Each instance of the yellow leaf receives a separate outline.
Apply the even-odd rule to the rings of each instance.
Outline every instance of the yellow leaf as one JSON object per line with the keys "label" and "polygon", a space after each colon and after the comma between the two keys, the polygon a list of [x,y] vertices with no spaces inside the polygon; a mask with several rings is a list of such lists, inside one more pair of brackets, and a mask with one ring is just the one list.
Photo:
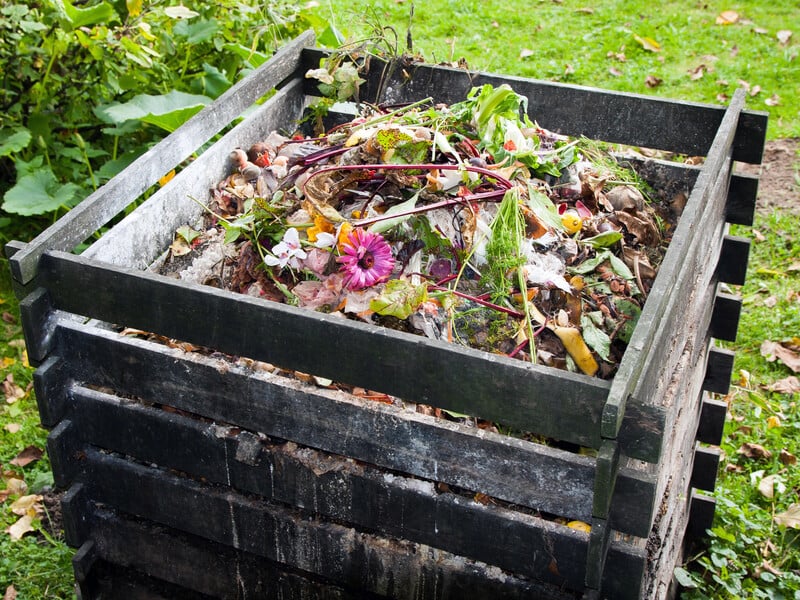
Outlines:
{"label": "yellow leaf", "polygon": [[34,530],[32,523],[33,523],[33,517],[26,515],[21,517],[18,521],[5,530],[14,541],[19,541],[25,534]]}
{"label": "yellow leaf", "polygon": [[16,359],[15,359],[11,357],[4,357],[2,363],[3,368],[6,369],[16,363]]}
{"label": "yellow leaf", "polygon": [[780,418],[774,415],[770,416],[767,420],[767,427],[768,429],[777,428],[781,427],[781,423]]}
{"label": "yellow leaf", "polygon": [[43,499],[42,495],[33,494],[20,497],[11,504],[10,508],[13,513],[19,516],[29,515],[34,516],[38,513],[42,512],[43,508],[41,503]]}
{"label": "yellow leaf", "polygon": [[591,531],[591,526],[583,521],[574,520],[567,523],[567,527],[580,531],[587,532],[587,533]]}
{"label": "yellow leaf", "polygon": [[128,12],[129,16],[135,17],[141,14],[143,1],[141,0],[126,0],[126,5]]}
{"label": "yellow leaf", "polygon": [[634,38],[645,50],[653,52],[660,52],[661,48],[660,43],[655,40],[651,38],[634,34]]}
{"label": "yellow leaf", "polygon": [[739,19],[739,15],[736,11],[728,10],[729,11],[724,11],[719,14],[716,19],[716,25],[730,25],[736,23]]}
{"label": "yellow leaf", "polygon": [[158,181],[160,187],[163,187],[173,179],[175,175],[175,170],[173,169],[168,173],[161,177]]}

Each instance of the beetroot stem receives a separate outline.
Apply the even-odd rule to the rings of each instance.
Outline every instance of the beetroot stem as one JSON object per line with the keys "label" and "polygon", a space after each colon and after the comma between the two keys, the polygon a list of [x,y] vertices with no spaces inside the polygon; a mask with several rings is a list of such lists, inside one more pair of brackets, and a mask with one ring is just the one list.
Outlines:
{"label": "beetroot stem", "polygon": [[430,288],[437,291],[450,292],[458,297],[472,301],[478,304],[520,319],[525,317],[525,315],[513,309],[498,305],[489,301],[461,292],[437,285],[431,285]]}

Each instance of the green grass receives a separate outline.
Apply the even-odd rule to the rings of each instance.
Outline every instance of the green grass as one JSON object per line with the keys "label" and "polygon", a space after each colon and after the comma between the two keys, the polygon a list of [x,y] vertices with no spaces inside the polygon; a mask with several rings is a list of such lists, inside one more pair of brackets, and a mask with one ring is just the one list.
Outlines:
{"label": "green grass", "polygon": [[[465,58],[472,69],[701,102],[725,103],[742,81],[760,92],[748,97],[747,108],[767,111],[771,113],[770,137],[800,137],[800,102],[796,82],[800,80],[799,44],[800,21],[795,0],[732,3],[718,0],[703,2],[654,2],[650,0],[609,0],[589,3],[576,0],[523,2],[430,0],[416,5],[411,27],[413,49],[431,63]],[[320,7],[320,14],[344,30],[366,34],[369,28],[391,25],[398,35],[397,50],[405,52],[411,2],[391,0],[372,2],[331,0]],[[730,25],[716,25],[717,16],[724,10],[736,10],[739,21]],[[646,50],[635,36],[651,39],[660,45],[659,52]],[[785,46],[777,38],[778,31],[795,29],[794,35]],[[648,75],[662,80],[654,89],[645,84]],[[688,71],[695,71],[704,64],[703,77],[693,80]],[[776,94],[778,98],[775,107],[765,103]]]}
{"label": "green grass", "polygon": [[[463,57],[475,69],[701,102],[722,102],[742,80],[762,90],[748,99],[748,108],[770,111],[769,137],[800,137],[800,97],[796,89],[800,76],[800,28],[795,1],[753,2],[678,2],[610,1],[458,2],[430,1],[416,6],[412,29],[414,48],[430,62],[449,61]],[[800,272],[787,268],[800,260],[800,243],[796,239],[797,217],[772,212],[758,217],[755,227],[765,238],[753,243],[747,282],[740,291],[745,304],[736,345],[735,385],[728,399],[732,410],[722,448],[725,454],[715,495],[719,503],[708,549],[697,553],[692,574],[686,573],[687,582],[697,587],[687,593],[687,598],[796,597],[800,591],[800,556],[793,530],[778,526],[772,518],[796,502],[800,479],[796,468],[780,463],[780,451],[800,455],[798,394],[777,394],[764,387],[791,374],[783,364],[767,362],[758,351],[762,341],[800,335]],[[41,515],[36,531],[15,542],[2,531],[16,521],[10,498],[0,503],[0,594],[13,584],[21,599],[72,598],[71,552],[59,538],[46,535],[47,515]],[[26,446],[44,447],[46,432],[40,427],[32,390],[15,403],[0,402],[0,491],[12,477],[25,480],[33,494],[52,481],[46,458],[21,468],[10,463]],[[404,52],[410,2],[336,2],[320,4],[317,13],[347,32],[356,33],[357,27],[393,25],[398,33],[398,50]],[[1,322],[0,352],[4,376],[11,372],[17,385],[27,390],[33,371],[25,364],[20,324]],[[11,292],[7,261],[0,260],[0,311],[18,317],[18,306]],[[764,497],[750,479],[757,472],[780,476],[786,489],[771,500]],[[736,452],[746,443],[758,443],[773,453],[769,459],[754,460]],[[741,19],[734,25],[715,25],[715,19],[722,10],[737,10]],[[633,35],[658,41],[661,52],[647,51]],[[688,73],[702,64],[715,70],[694,81]],[[785,47],[775,37],[780,30],[794,30],[794,36]],[[30,238],[27,221],[11,237]],[[648,74],[662,81],[655,89],[645,85]],[[774,107],[764,102],[775,94],[780,98]],[[750,237],[750,229],[740,228],[733,233]],[[13,434],[7,426],[20,425]]]}

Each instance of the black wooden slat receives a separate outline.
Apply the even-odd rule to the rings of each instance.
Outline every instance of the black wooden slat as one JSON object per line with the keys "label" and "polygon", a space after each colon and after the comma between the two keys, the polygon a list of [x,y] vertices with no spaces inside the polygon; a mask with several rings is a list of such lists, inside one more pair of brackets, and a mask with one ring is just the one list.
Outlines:
{"label": "black wooden slat", "polygon": [[686,531],[686,535],[687,539],[696,539],[706,536],[706,530],[712,528],[716,502],[714,498],[692,490],[690,501],[690,515]]}
{"label": "black wooden slat", "polygon": [[719,445],[722,440],[727,411],[727,402],[720,400],[716,400],[707,397],[703,399],[700,420],[698,425],[697,440],[701,442],[713,445]]}
{"label": "black wooden slat", "polygon": [[51,327],[48,322],[53,310],[48,291],[44,287],[39,287],[20,300],[19,307],[28,358],[31,365],[36,366],[45,359],[50,350]]}
{"label": "black wooden slat", "polygon": [[63,417],[64,409],[64,398],[66,394],[66,380],[65,376],[66,366],[60,357],[51,355],[37,368],[33,375],[33,380],[41,424],[48,429],[56,426]]}
{"label": "black wooden slat", "polygon": [[[350,396],[283,382],[281,378],[260,379],[216,361],[206,362],[156,344],[122,338],[110,333],[98,332],[94,335],[66,326],[60,332],[63,352],[69,353],[85,373],[72,375],[93,385],[113,388],[117,394],[142,397],[210,418],[413,475],[450,484],[556,514],[587,520],[590,513],[595,460],[517,439],[449,423],[379,403],[358,401]],[[646,537],[654,500],[651,479],[635,471],[622,471],[619,495],[614,501],[612,517],[623,531]]]}
{"label": "black wooden slat", "polygon": [[714,301],[712,318],[709,331],[714,338],[725,341],[735,342],[741,313],[742,303],[741,298],[728,294],[722,293],[718,293]]}
{"label": "black wooden slat", "polygon": [[12,272],[17,280],[24,284],[30,281],[36,274],[38,262],[42,254],[49,250],[70,250],[108,222],[136,199],[162,176],[178,165],[257,100],[296,71],[301,49],[314,43],[314,32],[306,32],[288,43],[269,60],[250,75],[235,85],[140,157],[122,172],[92,194],[53,225],[38,236],[10,260]]}
{"label": "black wooden slat", "polygon": [[729,390],[734,363],[734,352],[726,349],[712,347],[709,351],[706,368],[706,372],[703,384],[703,389],[711,393],[727,394]]}
{"label": "black wooden slat", "polygon": [[[98,558],[90,570],[86,572],[83,580],[77,580],[79,593],[77,597],[81,600],[105,600],[111,598],[129,600],[218,600],[211,596],[163,581],[126,566],[115,565]],[[333,596],[338,600],[342,596]],[[317,594],[314,598],[322,598]],[[319,593],[315,588],[314,592]]]}
{"label": "black wooden slat", "polygon": [[[387,91],[382,99],[392,103],[420,100],[431,95],[437,102],[452,103],[464,100],[470,88],[488,83],[497,86],[507,83],[518,93],[529,97],[528,114],[543,127],[570,135],[581,135],[606,141],[666,150],[689,155],[704,155],[708,153],[725,111],[724,107],[686,102],[509,76],[494,75],[440,66],[410,65],[403,70],[411,77],[406,80],[401,69],[396,69],[394,78],[383,86]],[[747,112],[739,124],[734,141],[734,159],[745,162],[761,163],[768,114],[759,112]],[[373,60],[365,83],[361,88],[363,100],[374,101],[383,68],[379,60]],[[317,68],[324,53],[315,49],[305,49],[301,69]],[[315,80],[306,80],[306,92],[318,95]]]}
{"label": "black wooden slat", "polygon": [[731,179],[731,184],[728,197],[728,202],[726,212],[726,220],[730,223],[751,226],[754,218],[759,181],[759,176],[744,174],[734,174]]}
{"label": "black wooden slat", "polygon": [[720,458],[721,454],[719,448],[713,448],[703,447],[698,445],[695,450],[694,461],[690,485],[695,488],[707,491],[713,491],[715,487],[717,477]]}
{"label": "black wooden slat", "polygon": [[99,264],[63,252],[44,255],[41,268],[56,307],[71,312],[156,333],[233,354],[270,362],[284,367],[399,396],[405,400],[433,405],[587,447],[599,446],[599,416],[609,386],[607,382],[384,328],[151,274]]}
{"label": "black wooden slat", "polygon": [[726,235],[723,239],[721,252],[716,270],[718,281],[734,285],[743,285],[745,282],[749,257],[750,243],[748,239],[734,236]]}
{"label": "black wooden slat", "polygon": [[[125,403],[103,394],[77,390],[74,396],[73,417],[76,434],[86,443],[134,457],[138,460],[185,473],[198,479],[308,510],[333,520],[355,525],[362,529],[433,546],[543,581],[580,586],[584,579],[585,544],[580,534],[556,524],[492,505],[487,506],[450,493],[435,494],[432,483],[409,479],[398,474],[387,477],[384,472],[337,457],[330,457],[310,449],[297,449],[294,445],[267,447],[250,433],[226,431],[215,425],[133,403]],[[630,573],[640,568],[638,555],[617,555]],[[552,559],[559,563],[558,577],[549,570]]]}
{"label": "black wooden slat", "polygon": [[[400,540],[394,540],[352,530],[337,524],[306,518],[297,511],[231,492],[225,488],[216,488],[89,449],[86,458],[91,474],[91,482],[86,484],[90,499],[129,514],[138,515],[166,526],[244,553],[276,562],[312,575],[317,575],[347,588],[394,598],[410,600],[421,597],[434,597],[433,589],[449,589],[451,594],[470,592],[481,598],[526,597],[548,587],[540,583],[530,583],[477,562],[469,561],[446,552]],[[122,548],[121,559],[132,561],[141,549]],[[211,588],[214,584],[206,579],[200,589]]]}

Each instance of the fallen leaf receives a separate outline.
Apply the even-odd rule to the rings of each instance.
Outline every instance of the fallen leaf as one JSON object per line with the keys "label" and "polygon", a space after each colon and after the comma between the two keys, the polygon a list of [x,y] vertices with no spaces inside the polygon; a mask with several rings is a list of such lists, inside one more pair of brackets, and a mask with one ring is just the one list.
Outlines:
{"label": "fallen leaf", "polygon": [[13,513],[19,516],[29,515],[34,516],[43,512],[43,508],[42,504],[43,496],[41,495],[34,494],[20,497],[11,504],[10,508]]}
{"label": "fallen leaf", "polygon": [[578,520],[574,520],[567,523],[567,527],[575,530],[584,532],[588,533],[591,532],[591,527],[588,523]]}
{"label": "fallen leaf", "polygon": [[769,308],[773,308],[777,304],[778,300],[775,296],[770,296],[764,300],[764,305]]}
{"label": "fallen leaf", "polygon": [[769,459],[773,454],[763,446],[759,444],[747,442],[743,444],[737,451],[737,453],[751,459]]}
{"label": "fallen leaf", "polygon": [[783,575],[783,572],[773,566],[772,566],[766,559],[762,560],[761,569],[774,575],[779,577]]}
{"label": "fallen leaf", "polygon": [[9,495],[20,495],[24,494],[28,490],[27,485],[25,481],[14,477],[11,477],[5,480],[6,485],[6,489],[4,491],[8,492]]}
{"label": "fallen leaf", "polygon": [[785,486],[780,476],[776,474],[773,474],[768,476],[761,478],[757,486],[759,493],[766,498],[771,500],[774,499],[776,492],[779,494],[785,492]]}
{"label": "fallen leaf", "polygon": [[751,376],[750,372],[744,369],[739,369],[739,379],[737,385],[741,387],[749,387],[750,383]]}
{"label": "fallen leaf", "polygon": [[760,35],[764,35],[769,33],[769,32],[766,28],[760,27],[753,27],[753,32]]}
{"label": "fallen leaf", "polygon": [[706,69],[706,65],[702,64],[697,67],[693,69],[689,69],[687,72],[689,73],[690,79],[694,81],[699,79],[704,76]]}
{"label": "fallen leaf", "polygon": [[33,517],[26,515],[17,520],[17,522],[10,526],[5,530],[14,541],[19,541],[25,534],[34,530],[33,523]]}
{"label": "fallen leaf", "polygon": [[660,43],[655,40],[651,38],[634,34],[634,38],[645,50],[653,52],[660,52],[661,48]]}
{"label": "fallen leaf", "polygon": [[10,312],[4,311],[2,314],[2,320],[7,323],[10,324],[16,324],[16,317],[12,314]]}
{"label": "fallen leaf", "polygon": [[797,457],[789,452],[785,449],[782,449],[779,455],[778,460],[783,464],[789,466],[797,464]]}
{"label": "fallen leaf", "polygon": [[612,67],[610,68],[609,69],[609,73],[613,76],[618,77],[622,75],[622,72],[617,69],[613,67]]}
{"label": "fallen leaf", "polygon": [[4,428],[9,432],[9,433],[14,434],[19,432],[21,428],[21,425],[17,423],[7,423]]}
{"label": "fallen leaf", "polygon": [[645,82],[646,86],[650,88],[654,88],[658,86],[662,83],[662,79],[651,75],[646,75]]}
{"label": "fallen leaf", "polygon": [[570,64],[566,64],[564,68],[564,73],[565,75],[569,75],[574,74],[575,70],[573,66]]}
{"label": "fallen leaf", "polygon": [[750,83],[745,80],[741,79],[739,79],[738,81],[737,79],[737,84],[741,87],[745,89],[745,91],[749,91],[750,87]]}
{"label": "fallen leaf", "polygon": [[616,53],[610,50],[607,54],[607,58],[613,58],[621,62],[625,62],[627,60],[626,55],[622,52],[618,52]]}
{"label": "fallen leaf", "polygon": [[15,458],[10,461],[10,464],[15,466],[24,467],[31,463],[40,459],[44,453],[43,449],[30,445],[20,452]]}
{"label": "fallen leaf", "polygon": [[8,404],[12,404],[25,396],[25,392],[21,387],[14,383],[13,375],[9,373],[3,381],[3,390]]}
{"label": "fallen leaf", "polygon": [[716,96],[716,100],[721,103],[727,103],[730,99],[728,95],[723,93],[721,93]]}
{"label": "fallen leaf", "polygon": [[520,59],[524,59],[534,55],[534,51],[526,48],[523,48],[520,52],[519,57]]}
{"label": "fallen leaf", "polygon": [[733,463],[728,463],[725,467],[725,471],[728,472],[736,473],[740,473],[744,472],[744,468],[740,466]]}
{"label": "fallen leaf", "polygon": [[768,106],[778,106],[780,103],[780,97],[776,94],[774,94],[768,98],[764,100],[764,103]]}
{"label": "fallen leaf", "polygon": [[768,390],[774,392],[788,395],[800,392],[800,380],[795,376],[790,376],[777,381],[765,388]]}
{"label": "fallen leaf", "polygon": [[730,10],[721,12],[716,19],[716,25],[728,25],[735,24],[739,19],[739,15],[737,12]]}
{"label": "fallen leaf", "polygon": [[6,589],[3,598],[3,600],[16,600],[17,596],[17,592],[13,585],[9,585]]}
{"label": "fallen leaf", "polygon": [[777,32],[776,36],[781,45],[787,45],[789,41],[792,36],[792,30],[781,30]]}
{"label": "fallen leaf", "polygon": [[786,347],[780,343],[772,341],[765,341],[761,343],[760,351],[762,356],[769,362],[774,362],[778,360],[787,366],[795,373],[800,372],[800,354]]}
{"label": "fallen leaf", "polygon": [[575,12],[583,14],[593,14],[594,12],[594,8],[588,7],[583,7],[576,9],[576,11]]}
{"label": "fallen leaf", "polygon": [[774,415],[771,416],[767,418],[767,427],[768,429],[779,428],[781,427],[781,423],[780,418]]}
{"label": "fallen leaf", "polygon": [[787,510],[782,513],[774,515],[774,522],[780,526],[795,528],[800,528],[800,504],[790,504]]}
{"label": "fallen leaf", "polygon": [[749,94],[752,98],[753,97],[759,94],[761,90],[761,88],[759,85],[755,85],[750,89]]}

